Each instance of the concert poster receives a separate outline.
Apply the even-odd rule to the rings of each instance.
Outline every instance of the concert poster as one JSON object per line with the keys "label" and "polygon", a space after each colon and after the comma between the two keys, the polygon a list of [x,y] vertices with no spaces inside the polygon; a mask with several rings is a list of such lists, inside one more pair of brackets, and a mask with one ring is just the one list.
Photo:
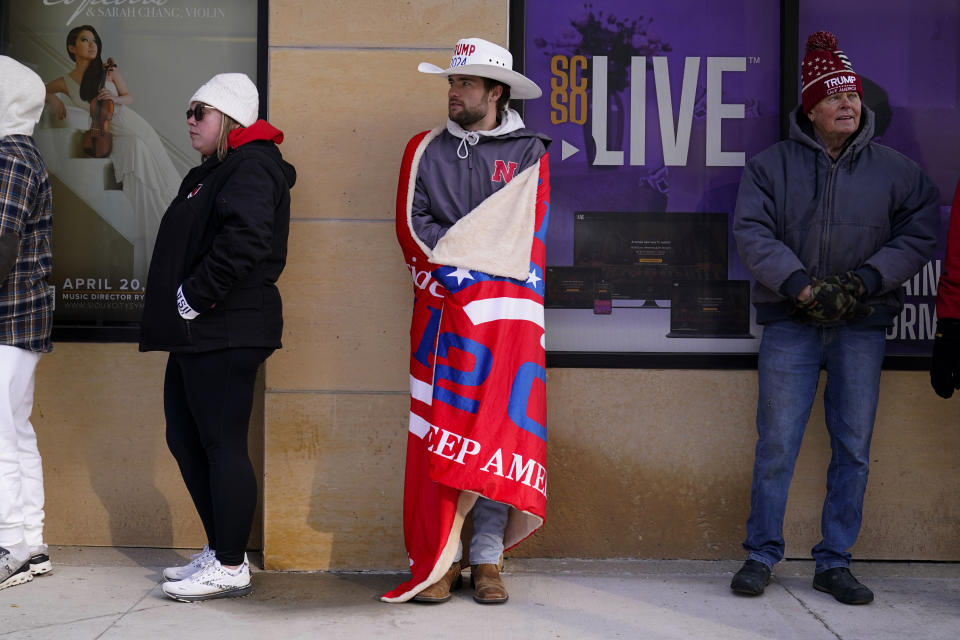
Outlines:
{"label": "concert poster", "polygon": [[[0,9],[0,51],[33,69],[48,86],[47,104],[33,134],[49,171],[54,201],[53,272],[49,283],[56,288],[53,339],[108,341],[136,341],[153,244],[164,211],[176,195],[184,175],[201,161],[188,136],[185,112],[193,92],[218,72],[244,72],[260,86],[262,109],[266,84],[257,76],[261,42],[259,21],[266,4],[263,0],[9,0]],[[103,88],[118,98],[109,117],[80,96],[83,70],[93,63],[95,53],[105,65],[115,65],[116,73],[103,79]],[[109,133],[109,142],[96,148],[84,132]],[[79,48],[89,41],[100,44],[93,50]]]}

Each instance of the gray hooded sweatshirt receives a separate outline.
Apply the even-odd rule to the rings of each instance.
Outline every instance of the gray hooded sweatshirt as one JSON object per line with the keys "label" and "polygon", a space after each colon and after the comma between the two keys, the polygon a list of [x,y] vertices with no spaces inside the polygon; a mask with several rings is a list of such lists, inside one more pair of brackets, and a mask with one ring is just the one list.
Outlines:
{"label": "gray hooded sweatshirt", "polygon": [[449,120],[447,128],[428,145],[419,164],[412,210],[412,225],[418,237],[432,249],[451,226],[479,205],[483,201],[541,158],[550,142],[549,137],[525,128],[522,119],[516,111],[508,108],[500,126],[493,130],[482,132],[468,132]]}

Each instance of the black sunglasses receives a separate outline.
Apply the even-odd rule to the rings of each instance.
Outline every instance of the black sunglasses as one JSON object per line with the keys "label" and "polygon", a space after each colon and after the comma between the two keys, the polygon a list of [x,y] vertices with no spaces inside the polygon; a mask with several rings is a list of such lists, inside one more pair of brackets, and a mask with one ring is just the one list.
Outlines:
{"label": "black sunglasses", "polygon": [[209,106],[201,103],[197,103],[195,107],[186,111],[186,116],[188,120],[192,116],[198,122],[202,120],[204,116],[206,110],[215,110],[215,108]]}

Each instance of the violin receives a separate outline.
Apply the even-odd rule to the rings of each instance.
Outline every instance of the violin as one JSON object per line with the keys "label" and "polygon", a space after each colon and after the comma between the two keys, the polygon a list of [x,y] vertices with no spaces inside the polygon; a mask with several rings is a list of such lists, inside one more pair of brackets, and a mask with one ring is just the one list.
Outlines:
{"label": "violin", "polygon": [[[84,132],[82,138],[82,148],[87,155],[98,158],[109,156],[112,151],[113,135],[109,130],[109,124],[112,119],[115,105],[111,99],[96,98],[90,101],[91,128]],[[104,88],[107,74],[118,65],[109,57],[104,65],[104,72],[101,78],[99,89]]]}

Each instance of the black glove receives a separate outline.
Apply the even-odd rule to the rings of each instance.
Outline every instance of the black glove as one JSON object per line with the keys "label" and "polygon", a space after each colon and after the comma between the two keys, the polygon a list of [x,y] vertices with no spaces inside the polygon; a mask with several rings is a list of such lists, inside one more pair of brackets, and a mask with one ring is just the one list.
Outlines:
{"label": "black glove", "polygon": [[930,373],[932,387],[938,395],[944,398],[950,398],[955,389],[960,389],[960,319],[938,319],[937,331],[935,336]]}

